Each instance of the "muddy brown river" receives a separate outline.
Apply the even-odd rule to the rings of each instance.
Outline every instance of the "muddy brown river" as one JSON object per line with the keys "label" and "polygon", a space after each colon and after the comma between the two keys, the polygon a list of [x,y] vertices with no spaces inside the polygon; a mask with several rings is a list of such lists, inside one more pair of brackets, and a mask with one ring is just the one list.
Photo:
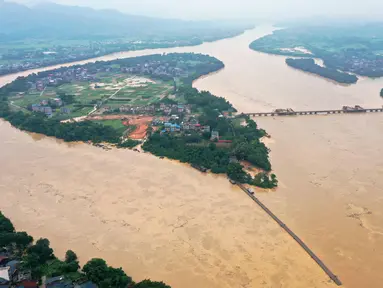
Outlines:
{"label": "muddy brown river", "polygon": [[[148,278],[165,281],[175,288],[278,287],[305,288],[310,287],[336,287],[326,275],[292,239],[239,189],[234,187],[223,177],[204,175],[185,165],[144,154],[120,150],[106,151],[84,144],[69,144],[50,138],[18,131],[5,122],[0,121],[0,189],[2,197],[0,208],[15,224],[18,229],[25,230],[36,237],[48,237],[58,256],[62,256],[68,248],[75,250],[83,263],[92,257],[102,257],[112,265],[121,267],[136,280]],[[280,187],[274,192],[258,192],[257,196],[314,250],[318,255],[341,280],[347,288],[382,288],[383,246],[383,147],[383,114],[360,115],[309,116],[284,118],[261,118],[256,121],[272,135],[267,144],[270,148],[273,167],[280,180]],[[270,111],[276,108],[311,109],[338,109],[345,105],[360,105],[366,107],[380,107],[383,103],[378,93],[383,86],[383,79],[361,79],[356,85],[342,86],[318,77],[295,70],[284,64],[284,57],[267,55],[249,50],[248,45],[252,40],[272,32],[271,26],[261,26],[238,37],[192,47],[119,53],[101,58],[110,59],[165,52],[198,52],[214,56],[225,62],[225,69],[194,82],[196,87],[227,98],[242,112]],[[30,72],[0,77],[1,85]]]}

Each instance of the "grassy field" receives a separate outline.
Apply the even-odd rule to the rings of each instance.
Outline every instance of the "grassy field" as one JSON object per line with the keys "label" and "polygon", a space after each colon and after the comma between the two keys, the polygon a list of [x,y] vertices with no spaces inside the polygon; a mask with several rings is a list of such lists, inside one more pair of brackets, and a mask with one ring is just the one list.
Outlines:
{"label": "grassy field", "polygon": [[[118,74],[112,75],[108,73],[97,74],[98,82],[79,82],[67,83],[57,87],[46,87],[44,91],[30,90],[23,95],[16,94],[10,95],[10,100],[16,105],[25,108],[27,108],[33,104],[40,104],[42,100],[47,100],[59,97],[60,94],[74,95],[76,105],[72,104],[63,106],[70,109],[71,114],[60,114],[59,109],[53,115],[60,119],[68,119],[83,116],[87,114],[92,110],[94,105],[101,102],[105,106],[109,106],[116,109],[123,105],[147,105],[157,102],[173,92],[172,82],[154,81],[150,79],[131,75],[124,75]],[[90,107],[77,107],[82,105]]]}
{"label": "grassy field", "polygon": [[97,123],[105,126],[109,126],[113,128],[119,132],[120,133],[122,134],[129,128],[124,125],[123,125],[121,120],[104,120],[100,121],[94,121],[94,123]]}
{"label": "grassy field", "polygon": [[160,100],[165,96],[172,92],[172,86],[168,84],[160,82],[162,83],[150,83],[146,85],[148,86],[142,87],[124,87],[112,98],[117,99],[129,99],[128,102],[133,105],[143,105],[150,104],[156,102]]}

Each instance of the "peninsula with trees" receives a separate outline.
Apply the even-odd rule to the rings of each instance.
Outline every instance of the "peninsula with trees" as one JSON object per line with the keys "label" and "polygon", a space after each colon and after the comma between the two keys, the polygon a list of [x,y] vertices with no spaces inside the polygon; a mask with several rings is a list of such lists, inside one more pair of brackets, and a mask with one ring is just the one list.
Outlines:
{"label": "peninsula with trees", "polygon": [[19,129],[39,133],[69,141],[85,141],[109,150],[111,146],[133,149],[137,152],[149,152],[162,158],[166,157],[188,163],[202,172],[210,171],[219,174],[226,174],[233,181],[257,186],[263,188],[273,188],[277,186],[277,179],[271,172],[268,149],[261,140],[268,135],[250,118],[236,113],[236,109],[222,97],[217,97],[206,91],[202,91],[192,88],[192,82],[202,76],[223,68],[224,64],[215,58],[205,55],[189,53],[152,55],[67,67],[18,78],[13,82],[0,88],[0,116]]}
{"label": "peninsula with trees", "polygon": [[52,288],[57,287],[78,288],[171,288],[163,282],[155,282],[150,280],[146,280],[136,283],[120,268],[109,267],[103,259],[96,258],[89,260],[81,269],[76,253],[71,250],[67,251],[61,260],[55,255],[48,239],[41,238],[35,241],[33,237],[24,232],[16,231],[11,221],[0,212],[0,286],[5,288],[18,287],[25,287],[36,288],[41,287]]}
{"label": "peninsula with trees", "polygon": [[[337,23],[328,25],[308,24],[290,25],[288,28],[275,31],[271,34],[254,41],[250,44],[250,48],[256,51],[272,54],[302,58],[304,59],[289,59],[285,61],[289,66],[322,76],[340,83],[356,83],[358,79],[358,75],[369,77],[383,77],[383,25],[380,23],[372,23],[363,25],[355,23]],[[315,58],[323,60],[323,67],[316,64],[307,58]]]}
{"label": "peninsula with trees", "polygon": [[253,26],[232,21],[189,21],[153,18],[141,16],[129,15],[113,10],[97,10],[85,7],[70,6],[51,3],[39,3],[31,7],[11,2],[0,0],[0,75],[2,75],[59,64],[84,60],[118,52],[136,50],[198,45],[203,43],[236,36]]}
{"label": "peninsula with trees", "polygon": [[298,58],[300,59],[286,58],[286,64],[291,67],[305,71],[311,73],[316,74],[343,84],[352,84],[357,82],[358,78],[354,75],[349,74],[341,72],[335,69],[323,67],[315,63],[314,59],[308,58]]}

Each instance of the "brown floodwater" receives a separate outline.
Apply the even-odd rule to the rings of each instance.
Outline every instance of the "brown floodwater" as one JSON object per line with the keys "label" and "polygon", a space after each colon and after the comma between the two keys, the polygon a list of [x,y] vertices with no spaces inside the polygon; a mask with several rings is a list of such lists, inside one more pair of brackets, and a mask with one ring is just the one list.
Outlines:
{"label": "brown floodwater", "polygon": [[[158,159],[150,155],[121,150],[106,151],[84,144],[67,144],[58,140],[18,131],[5,122],[0,121],[0,189],[2,197],[0,208],[16,225],[18,229],[26,230],[35,237],[48,237],[58,256],[63,255],[67,249],[75,249],[83,263],[92,257],[102,257],[115,266],[121,266],[136,280],[147,278],[162,280],[175,287],[221,287],[292,287],[336,287],[303,250],[240,190],[230,185],[224,177],[203,174],[177,162]],[[379,268],[383,267],[383,169],[382,146],[383,114],[368,114],[277,118],[261,118],[256,121],[271,134],[272,138],[267,140],[274,169],[280,180],[280,187],[274,192],[260,192],[256,195],[309,245],[340,278],[348,288],[380,288],[383,278]],[[358,105],[377,108],[383,104],[378,92],[383,86],[382,79],[361,79],[358,84],[349,86],[337,85],[324,79],[289,68],[284,62],[285,57],[268,55],[252,51],[247,47],[252,40],[272,32],[272,26],[261,26],[238,37],[191,47],[119,53],[101,58],[110,59],[165,52],[198,52],[214,56],[225,62],[225,69],[195,82],[194,86],[227,98],[242,112],[268,111],[278,108],[308,109],[339,108],[344,105]],[[0,78],[0,84],[4,84],[27,72]]]}

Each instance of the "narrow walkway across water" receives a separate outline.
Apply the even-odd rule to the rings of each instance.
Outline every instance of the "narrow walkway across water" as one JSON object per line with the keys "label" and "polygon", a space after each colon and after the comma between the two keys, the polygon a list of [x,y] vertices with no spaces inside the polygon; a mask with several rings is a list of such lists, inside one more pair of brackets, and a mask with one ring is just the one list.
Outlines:
{"label": "narrow walkway across water", "polygon": [[304,249],[310,256],[323,270],[330,278],[335,283],[339,286],[343,285],[342,284],[342,283],[339,279],[316,255],[295,233],[291,230],[273,213],[257,198],[254,196],[252,192],[247,189],[247,188],[240,184],[237,185],[255,202],[272,218]]}

